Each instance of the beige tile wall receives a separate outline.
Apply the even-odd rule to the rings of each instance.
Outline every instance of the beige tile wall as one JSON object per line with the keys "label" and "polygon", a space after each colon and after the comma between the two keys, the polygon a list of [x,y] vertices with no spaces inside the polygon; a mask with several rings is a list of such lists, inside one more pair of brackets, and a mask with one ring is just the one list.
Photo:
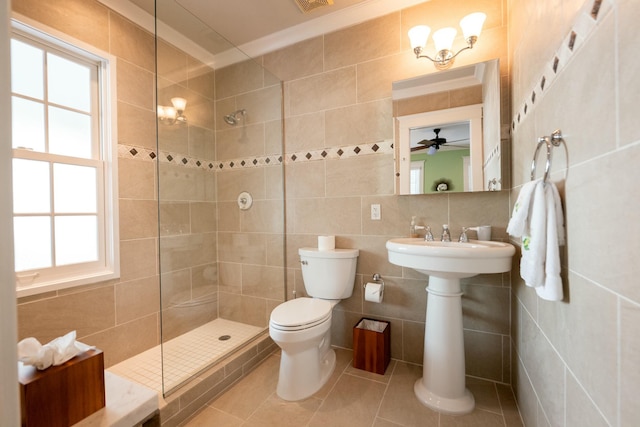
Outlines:
{"label": "beige tile wall", "polygon": [[[640,374],[637,363],[640,353],[640,294],[638,286],[639,193],[635,184],[640,156],[637,96],[640,90],[638,75],[640,60],[636,54],[634,21],[640,14],[640,3],[629,0],[576,0],[560,3],[546,0],[538,2],[511,1],[509,23],[512,44],[513,108],[518,109],[530,98],[532,86],[537,88],[547,62],[559,51],[569,52],[564,46],[572,30],[577,33],[576,51],[560,65],[557,75],[543,91],[538,90],[536,101],[516,125],[513,137],[513,202],[523,183],[527,181],[536,137],[549,134],[553,129],[561,128],[565,136],[567,155],[562,147],[554,150],[552,180],[558,184],[564,204],[567,239],[562,255],[565,299],[561,302],[542,301],[520,279],[517,267],[513,272],[514,297],[512,301],[514,357],[514,386],[526,426],[635,425],[640,417],[637,401],[633,397],[640,386]],[[601,6],[596,20],[589,17],[597,4]],[[576,27],[575,22],[589,23]]]}
{"label": "beige tile wall", "polygon": [[[394,196],[393,154],[373,154],[340,159],[288,161],[285,167],[288,287],[286,297],[305,295],[297,252],[299,247],[316,246],[318,234],[336,234],[336,247],[360,248],[354,295],[337,306],[333,316],[333,344],[352,348],[352,327],[363,316],[387,320],[392,324],[392,357],[422,364],[424,324],[426,301],[426,277],[388,263],[385,243],[388,238],[407,235],[411,216],[416,215],[420,224],[430,224],[438,234],[442,224],[450,223],[456,238],[462,226],[484,223],[493,225],[495,238],[507,240],[505,229],[509,214],[508,193],[492,193],[410,196]],[[478,48],[459,56],[456,67],[499,57],[504,78],[507,74],[506,6],[502,0],[487,0],[480,4],[435,0],[348,28],[295,44],[264,56],[263,65],[285,81],[285,150],[287,154],[330,148],[371,144],[393,138],[392,116],[395,107],[391,99],[391,82],[436,71],[430,62],[416,60],[409,47],[406,30],[419,22],[434,25],[458,25],[459,18],[477,9],[485,11],[489,16]],[[465,280],[464,316],[467,351],[467,374],[510,383],[510,283],[508,275],[487,275]],[[374,272],[385,278],[385,298],[382,305],[363,301],[362,284],[370,280]],[[477,96],[446,92],[436,104],[443,108],[477,101]],[[381,204],[382,221],[370,221],[370,204]],[[402,105],[407,109],[424,108],[424,101],[420,106]],[[504,103],[508,104],[508,91],[503,91]]]}
{"label": "beige tile wall", "polygon": [[157,97],[159,105],[171,105],[171,97],[181,97],[187,100],[186,110],[187,124],[158,125],[159,214],[158,219],[160,228],[159,257],[162,329],[161,340],[166,341],[218,317],[218,304],[220,300],[218,293],[217,236],[217,226],[216,179],[215,168],[201,168],[185,165],[181,161],[165,162],[163,158],[169,155],[177,159],[195,159],[206,164],[213,162],[216,158],[214,85],[215,81],[215,72],[190,56],[159,39],[157,55],[158,85]]}
{"label": "beige tile wall", "polygon": [[[282,86],[278,80],[252,59],[216,70],[216,159],[225,166],[217,171],[219,296],[219,317],[267,328],[271,310],[284,299],[285,270],[284,265],[284,194],[282,165],[277,162],[268,164],[261,163],[255,168],[252,161],[271,156],[276,159],[282,155]],[[253,199],[253,206],[248,210],[239,210],[237,200],[241,192],[249,192]],[[246,112],[237,126],[229,126],[222,117],[244,108]],[[242,167],[241,161],[247,162],[247,167]]]}

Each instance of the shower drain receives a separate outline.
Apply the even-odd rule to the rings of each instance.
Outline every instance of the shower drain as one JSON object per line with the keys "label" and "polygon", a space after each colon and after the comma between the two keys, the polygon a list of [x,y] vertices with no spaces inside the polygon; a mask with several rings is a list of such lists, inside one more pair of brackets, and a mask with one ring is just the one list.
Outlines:
{"label": "shower drain", "polygon": [[231,335],[223,335],[219,337],[218,340],[223,341],[225,341],[231,339]]}

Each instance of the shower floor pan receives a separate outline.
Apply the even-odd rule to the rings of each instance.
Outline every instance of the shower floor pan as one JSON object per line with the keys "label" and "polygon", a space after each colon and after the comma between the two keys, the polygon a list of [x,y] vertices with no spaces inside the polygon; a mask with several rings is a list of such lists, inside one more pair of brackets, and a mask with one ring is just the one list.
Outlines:
{"label": "shower floor pan", "polygon": [[169,391],[183,383],[203,369],[240,347],[263,331],[263,328],[257,327],[223,319],[216,319],[195,329],[148,350],[110,367],[108,371],[136,382],[161,393],[163,392],[162,381],[163,375],[162,352],[164,353],[164,371],[165,391]]}

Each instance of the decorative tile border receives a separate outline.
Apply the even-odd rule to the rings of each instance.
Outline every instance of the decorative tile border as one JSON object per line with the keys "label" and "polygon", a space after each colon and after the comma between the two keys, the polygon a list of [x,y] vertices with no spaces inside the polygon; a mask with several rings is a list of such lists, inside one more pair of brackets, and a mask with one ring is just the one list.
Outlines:
{"label": "decorative tile border", "polygon": [[500,141],[500,143],[495,146],[488,155],[483,165],[485,169],[488,165],[490,163],[493,161],[494,157],[499,156],[501,152],[501,147],[502,141]]}
{"label": "decorative tile border", "polygon": [[570,59],[582,46],[584,42],[594,31],[602,20],[613,8],[612,0],[590,0],[585,2],[574,23],[570,31],[553,57],[545,66],[540,77],[530,91],[526,92],[532,94],[524,99],[520,107],[514,114],[511,126],[512,132],[516,131],[520,123],[528,113],[530,113],[545,94],[545,89],[547,89],[561,72]]}
{"label": "decorative tile border", "polygon": [[261,167],[285,164],[289,164],[331,159],[342,159],[360,156],[378,154],[389,154],[394,152],[393,141],[386,140],[374,143],[340,147],[336,147],[317,150],[304,151],[283,155],[277,154],[266,156],[260,156],[222,161],[213,161],[193,158],[180,153],[161,151],[157,155],[154,150],[122,144],[118,145],[118,157],[148,161],[156,161],[188,167],[214,171]]}
{"label": "decorative tile border", "polygon": [[378,154],[388,154],[394,152],[394,148],[393,141],[389,140],[385,140],[370,144],[360,144],[352,146],[335,147],[317,150],[297,152],[285,155],[285,164],[300,163],[310,161],[332,159],[342,159],[365,155]]}

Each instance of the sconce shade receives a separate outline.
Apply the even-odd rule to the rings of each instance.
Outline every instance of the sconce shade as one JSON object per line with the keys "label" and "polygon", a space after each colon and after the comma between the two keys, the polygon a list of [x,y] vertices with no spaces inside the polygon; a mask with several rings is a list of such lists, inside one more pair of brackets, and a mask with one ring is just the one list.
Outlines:
{"label": "sconce shade", "polygon": [[175,120],[175,119],[177,115],[176,109],[173,107],[165,106],[164,109],[164,117],[171,120]]}
{"label": "sconce shade", "polygon": [[160,122],[166,125],[172,125],[178,123],[183,124],[187,123],[187,118],[184,114],[187,102],[186,98],[176,97],[170,99],[173,106],[169,106],[157,105],[157,116]]}
{"label": "sconce shade", "polygon": [[187,100],[183,98],[179,97],[175,97],[170,99],[174,107],[177,111],[184,111],[186,107]]}
{"label": "sconce shade", "polygon": [[443,50],[451,50],[455,36],[456,36],[457,30],[451,27],[446,27],[434,32],[433,37],[436,48],[436,52],[439,52]]}
{"label": "sconce shade", "polygon": [[460,27],[462,28],[465,40],[469,39],[469,38],[474,36],[479,37],[484,23],[486,19],[486,14],[480,12],[476,12],[468,15],[463,18],[460,22]]}
{"label": "sconce shade", "polygon": [[419,25],[411,28],[408,32],[408,36],[409,36],[412,49],[419,48],[423,48],[426,46],[427,40],[431,30],[429,26],[423,25]]}
{"label": "sconce shade", "polygon": [[430,28],[425,25],[419,25],[414,27],[409,30],[408,35],[410,39],[411,46],[417,58],[425,58],[433,62],[436,68],[442,70],[451,66],[458,55],[463,51],[473,48],[479,37],[484,22],[487,15],[481,12],[476,12],[466,16],[459,22],[465,38],[466,46],[455,52],[451,49],[458,30],[452,27],[441,28],[432,34],[436,49],[435,55],[430,56],[423,53],[425,49],[428,37],[430,33]]}

